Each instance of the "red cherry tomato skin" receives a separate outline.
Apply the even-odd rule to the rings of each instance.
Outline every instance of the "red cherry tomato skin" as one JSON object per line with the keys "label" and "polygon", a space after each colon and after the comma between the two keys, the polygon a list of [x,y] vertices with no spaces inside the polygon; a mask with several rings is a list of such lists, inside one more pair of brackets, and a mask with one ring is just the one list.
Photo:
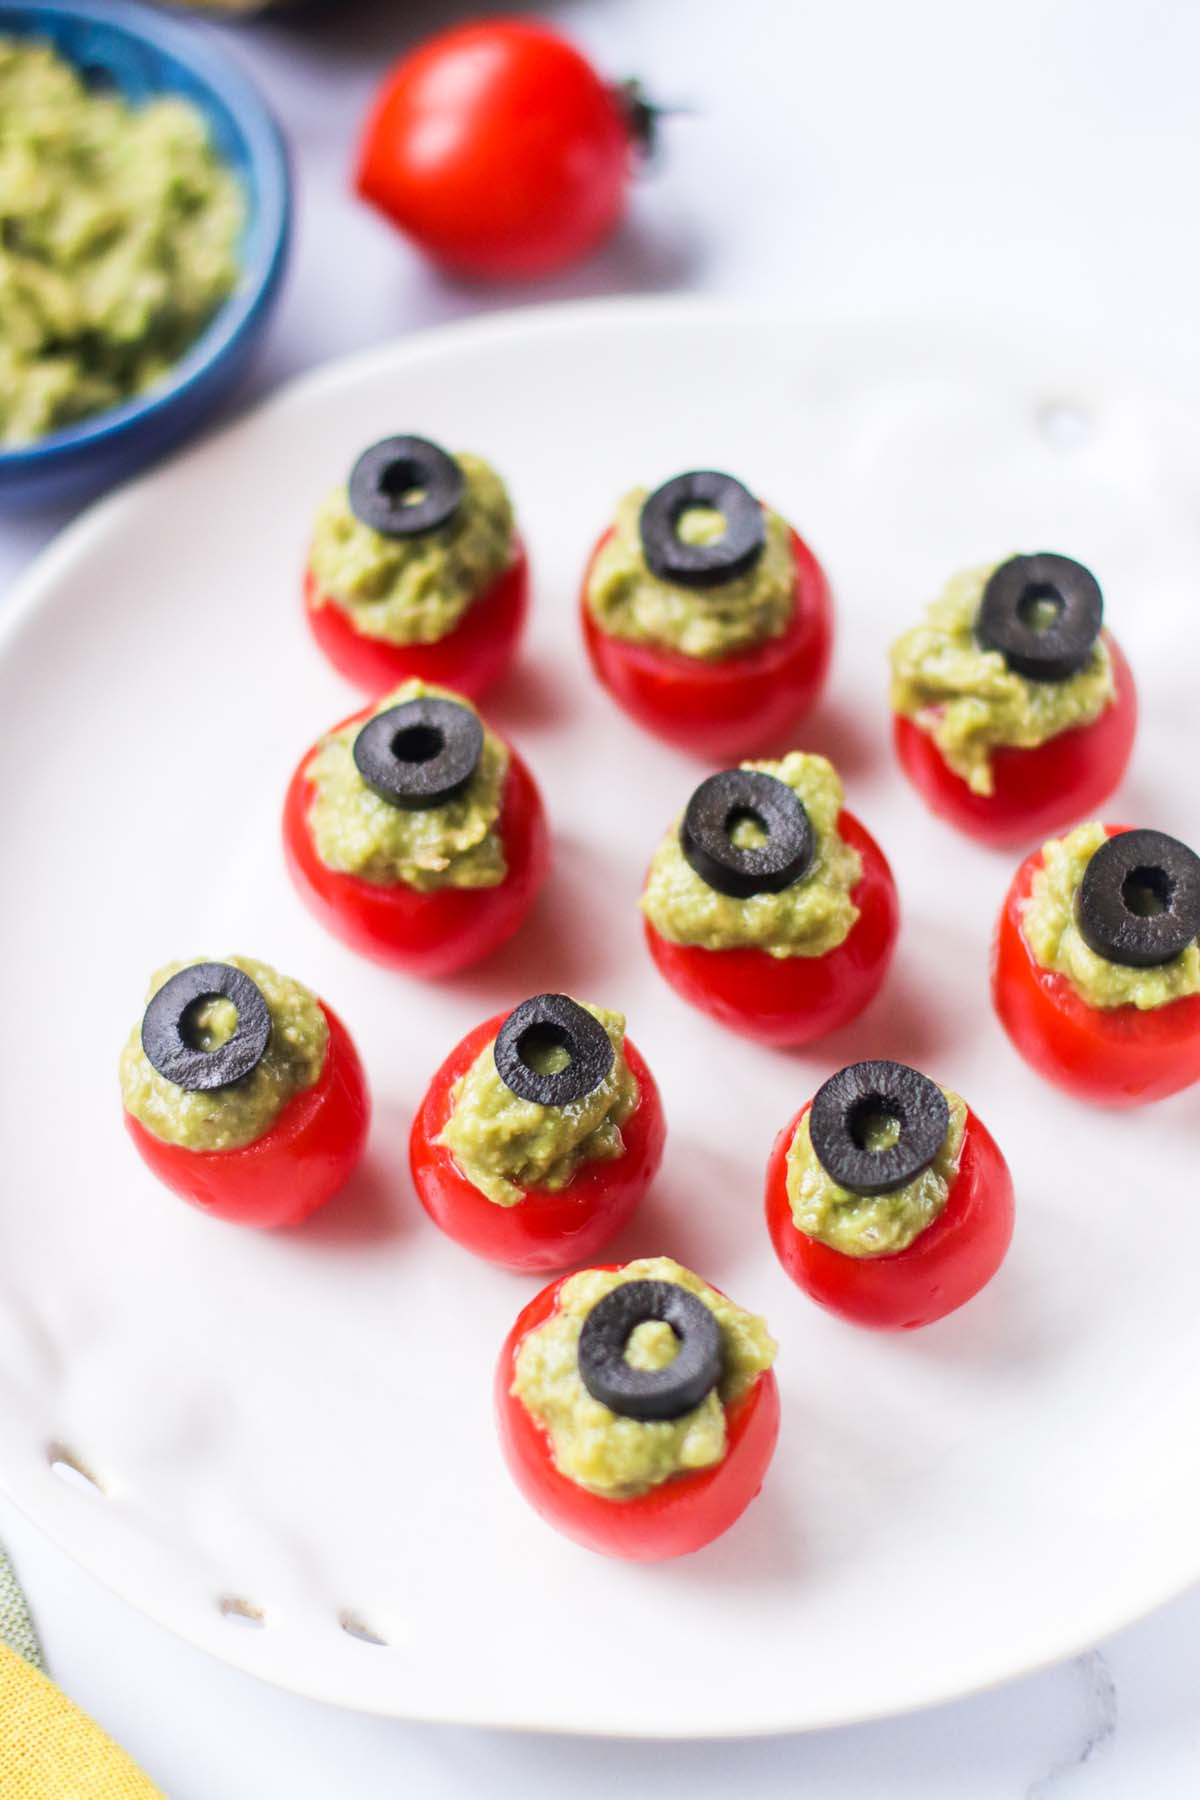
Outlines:
{"label": "red cherry tomato skin", "polygon": [[318,603],[318,590],[311,570],[306,571],[304,586],[305,612],[314,638],[335,668],[369,695],[378,695],[410,678],[448,687],[476,700],[507,672],[516,653],[528,611],[528,562],[523,546],[511,566],[475,599],[457,626],[441,639],[429,644],[398,645],[360,633],[344,609],[331,599]]}
{"label": "red cherry tomato skin", "polygon": [[[1043,860],[1040,849],[1023,861],[1009,889],[998,923],[992,958],[992,990],[994,1006],[1015,1047],[1040,1074],[1078,1098],[1112,1108],[1132,1107],[1168,1097],[1200,1081],[1200,996],[1187,996],[1146,1012],[1129,1005],[1108,1009],[1089,1006],[1066,976],[1042,967],[1023,936],[1022,909]],[[1107,825],[1110,835],[1130,828]]]}
{"label": "red cherry tomato skin", "polygon": [[643,925],[653,959],[669,984],[686,1000],[732,1030],[761,1043],[781,1047],[809,1044],[848,1023],[865,1008],[881,987],[893,955],[899,924],[898,897],[889,864],[877,844],[853,814],[842,810],[838,823],[839,835],[862,856],[863,873],[851,896],[860,914],[844,942],[821,957],[774,958],[758,949],[715,950],[672,943],[658,933],[648,919]]}
{"label": "red cherry tomato skin", "polygon": [[1014,1219],[1013,1185],[1006,1160],[982,1122],[968,1109],[959,1169],[942,1212],[908,1249],[888,1256],[855,1259],[799,1232],[793,1220],[786,1190],[786,1155],[807,1106],[794,1116],[776,1139],[767,1169],[766,1210],[768,1227],[779,1261],[790,1278],[821,1306],[857,1324],[881,1330],[909,1330],[930,1324],[962,1306],[984,1287],[1000,1267],[1011,1241]]}
{"label": "red cherry tomato skin", "polygon": [[566,1188],[556,1193],[527,1189],[526,1198],[513,1207],[502,1207],[487,1199],[461,1172],[447,1147],[436,1142],[450,1114],[452,1087],[497,1033],[508,1014],[500,1013],[467,1035],[436,1072],[413,1124],[410,1140],[410,1167],[416,1192],[430,1218],[451,1238],[485,1260],[528,1273],[545,1272],[589,1260],[629,1222],[660,1165],[665,1139],[665,1120],[658,1088],[642,1056],[627,1038],[625,1048],[628,1064],[640,1088],[639,1103],[622,1128],[626,1148],[621,1158],[584,1164]]}
{"label": "red cherry tomato skin", "polygon": [[833,617],[830,590],[822,568],[799,534],[791,533],[796,599],[792,618],[782,636],[712,663],[658,646],[630,643],[605,633],[597,624],[585,599],[594,557],[613,534],[609,529],[597,543],[584,578],[581,614],[585,643],[595,674],[627,713],[648,731],[711,762],[724,763],[776,749],[815,703],[826,680],[832,649]]}
{"label": "red cherry tomato skin", "polygon": [[[386,888],[328,868],[318,853],[307,821],[315,792],[306,772],[313,753],[310,749],[293,774],[284,805],[283,834],[287,864],[298,892],[321,922],[353,950],[416,977],[437,978],[451,975],[491,954],[514,934],[525,919],[550,867],[549,832],[539,792],[527,768],[512,747],[498,824],[509,868],[503,882],[491,888],[419,891],[401,884]],[[354,718],[366,718],[369,706]]]}
{"label": "red cherry tomato skin", "polygon": [[618,94],[602,80],[573,46],[536,23],[514,19],[466,25],[435,36],[393,67],[376,101],[362,139],[357,176],[358,191],[443,267],[461,274],[491,278],[532,278],[577,260],[611,233],[623,213],[632,161],[629,124]]}
{"label": "red cherry tomato skin", "polygon": [[364,1151],[372,1107],[363,1069],[352,1039],[335,1013],[322,1003],[330,1032],[326,1061],[315,1085],[290,1099],[267,1132],[249,1145],[222,1151],[195,1151],[160,1140],[127,1111],[123,1115],[128,1132],[148,1168],[168,1188],[209,1215],[237,1224],[269,1228],[297,1225],[344,1188]]}
{"label": "red cherry tomato skin", "polygon": [[1137,724],[1137,697],[1132,672],[1115,639],[1104,634],[1113,662],[1116,690],[1112,704],[1091,724],[1063,732],[1035,749],[1000,748],[992,753],[993,794],[977,795],[945,762],[932,738],[907,717],[893,716],[894,736],[900,764],[932,811],[974,838],[992,848],[1012,848],[1050,836],[1094,812],[1120,782],[1130,758]]}
{"label": "red cherry tomato skin", "polygon": [[548,1436],[510,1390],[521,1341],[555,1311],[564,1276],[541,1291],[520,1314],[502,1349],[496,1372],[495,1397],[501,1446],[512,1477],[529,1504],[549,1524],[588,1550],[631,1561],[654,1562],[688,1554],[713,1541],[735,1523],[761,1489],[778,1437],[780,1412],[778,1388],[773,1370],[763,1372],[743,1397],[727,1410],[727,1451],[721,1462],[708,1469],[673,1477],[641,1496],[620,1501],[591,1493],[560,1473],[554,1463]]}

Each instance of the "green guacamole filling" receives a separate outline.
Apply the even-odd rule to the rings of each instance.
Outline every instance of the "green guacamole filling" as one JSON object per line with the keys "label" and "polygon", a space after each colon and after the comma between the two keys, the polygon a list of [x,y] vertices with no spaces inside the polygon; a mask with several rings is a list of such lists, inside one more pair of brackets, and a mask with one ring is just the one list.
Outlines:
{"label": "green guacamole filling", "polygon": [[[820,755],[790,751],[781,761],[745,762],[743,768],[764,771],[790,786],[804,803],[816,840],[816,853],[804,875],[785,890],[738,899],[712,889],[690,866],[680,846],[678,820],[662,840],[652,859],[641,901],[643,912],[660,935],[672,942],[717,950],[756,947],[775,957],[821,956],[843,943],[859,915],[851,896],[862,875],[861,856],[838,835],[837,824],[843,801],[842,784],[831,763]],[[731,839],[738,847],[747,848],[762,831],[749,819],[736,825]]]}
{"label": "green guacamole filling", "polygon": [[975,640],[974,623],[986,584],[997,563],[957,573],[928,609],[924,620],[897,639],[891,650],[891,704],[893,712],[908,718],[932,738],[949,768],[963,779],[974,793],[986,796],[994,792],[990,753],[1000,747],[1033,749],[1065,731],[1094,722],[1116,697],[1111,657],[1101,636],[1084,668],[1061,682],[1032,681],[1012,671],[999,651],[983,649]]}
{"label": "green guacamole filling", "polygon": [[[437,1141],[449,1149],[463,1175],[489,1200],[505,1208],[520,1204],[528,1189],[557,1192],[567,1187],[580,1167],[592,1161],[617,1159],[626,1150],[621,1128],[638,1105],[639,1089],[624,1054],[625,1019],[621,1014],[581,1003],[603,1026],[616,1053],[605,1079],[584,1098],[556,1107],[522,1099],[507,1086],[496,1069],[492,1039],[452,1089],[450,1114]],[[564,1049],[546,1052],[545,1073],[556,1073],[569,1059]]]}
{"label": "green guacamole filling", "polygon": [[[742,1397],[774,1360],[776,1347],[762,1318],[747,1313],[669,1257],[647,1257],[613,1270],[589,1269],[572,1276],[561,1287],[555,1312],[523,1339],[517,1352],[512,1392],[549,1436],[555,1465],[563,1475],[588,1490],[612,1499],[629,1499],[647,1492],[673,1477],[719,1464],[727,1449],[726,1409]],[[720,1382],[695,1409],[675,1420],[643,1421],[617,1414],[590,1396],[577,1371],[578,1340],[586,1315],[606,1294],[627,1281],[653,1279],[674,1282],[700,1297],[714,1314],[722,1336],[723,1372]],[[626,1348],[627,1360],[639,1369],[659,1369],[671,1363],[679,1347],[669,1324],[648,1322],[635,1328]]]}
{"label": "green guacamole filling", "polygon": [[[271,1016],[271,1033],[263,1059],[247,1077],[225,1088],[203,1092],[186,1091],[160,1075],[142,1051],[140,1018],[131,1032],[120,1058],[120,1082],[124,1108],[158,1139],[195,1151],[231,1150],[254,1142],[267,1132],[291,1099],[315,1085],[324,1067],[329,1038],[328,1022],[318,999],[302,985],[254,959],[231,955],[223,960],[248,975],[262,993]],[[226,999],[217,999],[197,1008],[190,1022],[194,1048],[212,1051],[228,1040],[237,1026],[236,1008]],[[146,996],[147,1003],[170,978],[206,958],[171,963],[154,974]]]}
{"label": "green guacamole filling", "polygon": [[[819,1160],[811,1142],[808,1110],[801,1119],[786,1156],[786,1189],[794,1223],[799,1231],[839,1252],[859,1259],[894,1254],[907,1249],[942,1213],[959,1166],[966,1123],[966,1104],[951,1090],[943,1089],[951,1115],[946,1137],[932,1163],[901,1188],[876,1195],[860,1195],[843,1188],[831,1178]],[[895,1141],[896,1121],[879,1118],[865,1146],[883,1151]]]}
{"label": "green guacamole filling", "polygon": [[[597,625],[608,635],[633,643],[654,645],[707,661],[716,661],[781,635],[792,617],[795,598],[795,576],[789,526],[777,513],[765,510],[766,544],[754,566],[741,577],[704,589],[663,582],[648,569],[642,549],[638,520],[648,491],[639,487],[626,494],[617,506],[612,532],[593,560],[586,587],[586,602]],[[678,534],[687,543],[711,543],[724,534],[725,520],[717,510],[699,505],[681,515]]]}
{"label": "green guacamole filling", "polygon": [[1042,848],[1043,866],[1034,874],[1029,895],[1022,907],[1022,933],[1040,966],[1066,977],[1086,1004],[1100,1009],[1131,1005],[1146,1012],[1200,992],[1200,945],[1195,940],[1167,963],[1143,969],[1110,962],[1091,949],[1078,929],[1077,894],[1089,861],[1109,835],[1101,823],[1091,822],[1080,825],[1062,838],[1049,840]]}
{"label": "green guacamole filling", "polygon": [[162,98],[134,108],[115,93],[89,91],[74,69],[47,44],[0,36],[0,446],[23,445],[151,388],[179,360],[238,280],[237,247],[246,212],[240,183],[214,151],[202,113],[184,98]]}
{"label": "green guacamole filling", "polygon": [[[306,774],[315,791],[307,820],[318,855],[328,868],[383,886],[404,885],[424,892],[448,887],[483,888],[498,885],[508,872],[503,844],[497,827],[510,757],[506,745],[485,727],[483,750],[477,770],[462,793],[441,806],[410,810],[390,804],[364,782],[353,759],[353,743],[366,721],[361,719],[325,736],[307,766]],[[469,706],[464,697],[413,678],[378,700],[369,717],[416,698],[436,695]]]}
{"label": "green guacamole filling", "polygon": [[447,525],[412,537],[389,537],[362,523],[351,510],[347,488],[340,487],[330,495],[318,513],[310,554],[316,604],[337,604],[362,635],[401,645],[436,643],[458,626],[474,600],[512,564],[515,554],[513,507],[503,481],[492,467],[478,456],[460,452],[455,458],[467,483],[462,504]]}

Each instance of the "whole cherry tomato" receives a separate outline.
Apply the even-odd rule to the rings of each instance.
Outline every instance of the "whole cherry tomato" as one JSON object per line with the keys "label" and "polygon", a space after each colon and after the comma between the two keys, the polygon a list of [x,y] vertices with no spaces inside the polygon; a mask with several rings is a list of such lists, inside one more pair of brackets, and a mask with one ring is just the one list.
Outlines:
{"label": "whole cherry tomato", "polygon": [[[1009,889],[998,923],[992,957],[992,991],[995,1008],[1016,1048],[1040,1074],[1080,1098],[1110,1107],[1131,1107],[1164,1098],[1200,1082],[1200,996],[1186,996],[1145,1011],[1131,1005],[1100,1009],[1089,1005],[1066,975],[1043,967],[1027,943],[1023,929],[1023,908],[1043,860],[1041,849],[1023,861]],[[1130,827],[1107,825],[1109,837]]]}
{"label": "whole cherry tomato", "polygon": [[838,833],[862,858],[862,875],[851,896],[860,913],[844,942],[824,955],[778,958],[753,947],[717,950],[671,942],[645,920],[646,941],[661,973],[682,997],[732,1030],[768,1045],[793,1046],[809,1043],[841,1027],[860,1013],[879,990],[891,961],[899,926],[899,908],[895,882],[883,852],[853,814],[843,810],[838,817]]}
{"label": "whole cherry tomato", "polygon": [[946,763],[932,737],[906,716],[894,716],[895,744],[903,768],[932,811],[976,839],[998,849],[1048,837],[1093,812],[1117,786],[1129,761],[1137,723],[1137,699],[1131,668],[1116,642],[1107,631],[1104,635],[1112,660],[1116,689],[1113,701],[1094,722],[1060,733],[1034,749],[1001,747],[990,753],[994,790],[990,795],[976,794]]}
{"label": "whole cherry tomato", "polygon": [[791,542],[795,571],[795,608],[786,630],[778,637],[712,662],[660,646],[632,643],[603,632],[586,603],[588,579],[596,555],[613,533],[603,533],[585,571],[581,612],[586,648],[597,676],[632,718],[652,733],[717,763],[766,753],[778,747],[813,706],[823,686],[832,653],[832,604],[827,578],[810,549],[793,530]]}
{"label": "whole cherry tomato", "polygon": [[[497,827],[504,846],[507,869],[504,879],[493,887],[419,890],[400,882],[387,886],[329,868],[319,855],[308,821],[315,791],[306,771],[316,751],[315,745],[300,761],[289,784],[283,812],[283,838],[288,867],[299,893],[323,924],[357,952],[416,976],[439,977],[454,973],[486,957],[514,934],[528,913],[548,871],[550,856],[548,828],[540,794],[528,769],[512,747]],[[370,704],[338,726],[366,720],[373,710]]]}
{"label": "whole cherry tomato", "polygon": [[871,1257],[857,1257],[838,1251],[800,1231],[794,1223],[786,1187],[786,1155],[808,1106],[804,1106],[779,1133],[769,1159],[766,1183],[766,1215],[769,1232],[781,1265],[794,1282],[823,1307],[858,1324],[878,1329],[907,1330],[927,1325],[951,1313],[979,1292],[999,1269],[1011,1241],[1014,1219],[1013,1185],[1007,1163],[990,1133],[968,1107],[959,1167],[942,1212],[905,1251]]}
{"label": "whole cherry tomato", "polygon": [[430,684],[447,686],[476,700],[506,672],[514,657],[528,610],[528,562],[523,546],[519,545],[513,564],[473,601],[457,626],[440,639],[429,643],[397,644],[359,632],[348,613],[334,600],[320,598],[311,570],[306,571],[304,586],[305,612],[314,637],[337,670],[369,694],[378,694],[414,676]]}
{"label": "whole cherry tomato", "polygon": [[123,1115],[128,1132],[147,1166],[167,1187],[208,1214],[235,1223],[267,1228],[298,1224],[343,1188],[361,1158],[370,1121],[370,1100],[363,1069],[352,1039],[335,1013],[322,1003],[329,1028],[328,1048],[321,1074],[311,1087],[293,1096],[264,1134],[249,1144],[227,1150],[197,1151],[159,1139],[127,1111]]}
{"label": "whole cherry tomato", "polygon": [[557,1470],[547,1434],[511,1390],[517,1355],[523,1339],[552,1315],[566,1277],[561,1277],[542,1290],[521,1312],[501,1351],[494,1385],[500,1441],[509,1470],[526,1500],[545,1521],[587,1549],[632,1561],[658,1561],[694,1552],[723,1534],[742,1514],[761,1489],[777,1441],[780,1412],[777,1382],[772,1369],[760,1374],[746,1393],[726,1410],[727,1448],[721,1462],[693,1473],[677,1474],[640,1496],[616,1500],[585,1489]]}
{"label": "whole cherry tomato", "polygon": [[639,144],[646,138],[652,113],[634,92],[606,83],[570,43],[531,19],[487,20],[454,28],[430,39],[394,65],[369,115],[359,154],[357,191],[448,270],[475,276],[525,279],[574,261],[607,237],[621,218]]}
{"label": "whole cherry tomato", "polygon": [[410,1140],[410,1166],[416,1192],[427,1213],[448,1236],[488,1261],[529,1272],[541,1272],[588,1260],[631,1219],[659,1167],[665,1140],[665,1121],[657,1084],[636,1047],[626,1038],[624,1049],[628,1065],[639,1087],[639,1103],[621,1128],[625,1149],[620,1158],[583,1163],[567,1186],[557,1192],[530,1190],[516,1206],[499,1206],[479,1191],[459,1169],[448,1147],[437,1142],[450,1114],[453,1087],[498,1032],[507,1015],[502,1013],[478,1026],[462,1040],[436,1072],[413,1123]]}

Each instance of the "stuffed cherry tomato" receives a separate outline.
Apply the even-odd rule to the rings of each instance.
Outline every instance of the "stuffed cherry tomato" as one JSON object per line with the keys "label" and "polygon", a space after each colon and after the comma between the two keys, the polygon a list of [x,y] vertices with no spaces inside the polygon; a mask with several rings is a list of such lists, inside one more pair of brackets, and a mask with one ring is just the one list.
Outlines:
{"label": "stuffed cherry tomato", "polygon": [[896,745],[901,764],[931,810],[989,846],[1003,847],[1044,837],[1097,807],[1119,783],[1131,754],[1138,710],[1132,673],[1117,643],[1102,627],[1102,592],[1090,571],[1063,555],[1042,553],[1014,557],[994,568],[968,571],[953,578],[922,624],[902,636],[892,649],[892,699]]}
{"label": "stuffed cherry tomato", "polygon": [[563,995],[541,994],[484,1023],[462,1040],[436,1073],[412,1127],[409,1160],[416,1192],[429,1215],[455,1241],[488,1260],[525,1271],[547,1271],[592,1256],[628,1222],[660,1165],[666,1127],[658,1090],[646,1063],[625,1035],[622,1015],[577,1003]]}
{"label": "stuffed cherry tomato", "polygon": [[653,733],[715,761],[777,749],[813,705],[825,681],[832,648],[832,606],[826,577],[811,551],[779,515],[761,505],[740,482],[725,474],[703,470],[678,476],[647,496],[640,488],[626,495],[591,558],[583,585],[582,618],[586,646],[597,676],[630,715]]}
{"label": "stuffed cherry tomato", "polygon": [[284,843],[295,886],[324,924],[355,950],[414,975],[442,977],[490,954],[519,929],[549,868],[548,833],[540,796],[522,760],[484,725],[470,703],[413,680],[328,733],[301,761],[289,786],[284,809]]}
{"label": "stuffed cherry tomato", "polygon": [[505,485],[486,461],[467,453],[452,455],[424,438],[399,435],[371,446],[356,460],[347,484],[328,497],[317,518],[305,576],[305,611],[315,639],[338,670],[373,696],[409,677],[444,684],[476,699],[507,670],[516,651],[528,608],[528,566]]}
{"label": "stuffed cherry tomato", "polygon": [[890,963],[898,929],[898,900],[890,868],[878,846],[853,815],[842,808],[842,786],[830,762],[819,756],[792,751],[780,761],[746,765],[709,777],[695,790],[679,823],[666,834],[652,860],[641,902],[648,945],[659,970],[683,998],[735,1031],[770,1045],[799,1045],[819,1038],[853,1019],[877,993]]}
{"label": "stuffed cherry tomato", "polygon": [[336,1015],[305,988],[262,963],[240,958],[170,965],[153,978],[148,1006],[121,1054],[120,1073],[125,1125],[144,1162],[166,1186],[207,1213],[237,1223],[266,1227],[297,1224],[342,1189],[362,1156],[371,1108],[362,1067],[351,1039]]}
{"label": "stuffed cherry tomato", "polygon": [[1046,845],[1020,865],[1000,916],[993,956],[993,998],[998,1013],[1017,1049],[1040,1074],[1081,1098],[1109,1106],[1131,1106],[1164,1098],[1200,1080],[1200,858],[1180,841],[1157,831],[1089,823]]}
{"label": "stuffed cherry tomato", "polygon": [[1004,1157],[983,1124],[958,1096],[902,1063],[874,1061],[852,1065],[836,1073],[778,1135],[767,1167],[766,1218],[776,1254],[791,1279],[821,1305],[855,1323],[881,1329],[914,1329],[940,1319],[970,1300],[997,1272],[1011,1241],[1014,1211],[1012,1181]]}
{"label": "stuffed cherry tomato", "polygon": [[575,1273],[550,1284],[521,1312],[502,1349],[496,1375],[496,1401],[502,1447],[511,1473],[525,1498],[547,1523],[590,1550],[635,1561],[657,1561],[696,1551],[728,1530],[760,1491],[778,1438],[779,1396],[771,1365],[776,1351],[763,1320],[746,1312],[670,1258],[657,1257]]}

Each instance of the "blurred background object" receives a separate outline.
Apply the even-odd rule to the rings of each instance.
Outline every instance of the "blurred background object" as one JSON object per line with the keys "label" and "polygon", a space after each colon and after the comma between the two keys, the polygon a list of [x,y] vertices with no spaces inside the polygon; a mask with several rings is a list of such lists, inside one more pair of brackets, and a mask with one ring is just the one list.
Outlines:
{"label": "blurred background object", "polygon": [[0,44],[6,81],[0,117],[0,236],[0,368],[6,401],[0,410],[0,503],[5,510],[74,498],[121,479],[195,430],[239,382],[270,318],[280,287],[290,238],[290,177],[281,135],[258,90],[206,32],[126,0],[56,0],[43,6],[0,0]]}

